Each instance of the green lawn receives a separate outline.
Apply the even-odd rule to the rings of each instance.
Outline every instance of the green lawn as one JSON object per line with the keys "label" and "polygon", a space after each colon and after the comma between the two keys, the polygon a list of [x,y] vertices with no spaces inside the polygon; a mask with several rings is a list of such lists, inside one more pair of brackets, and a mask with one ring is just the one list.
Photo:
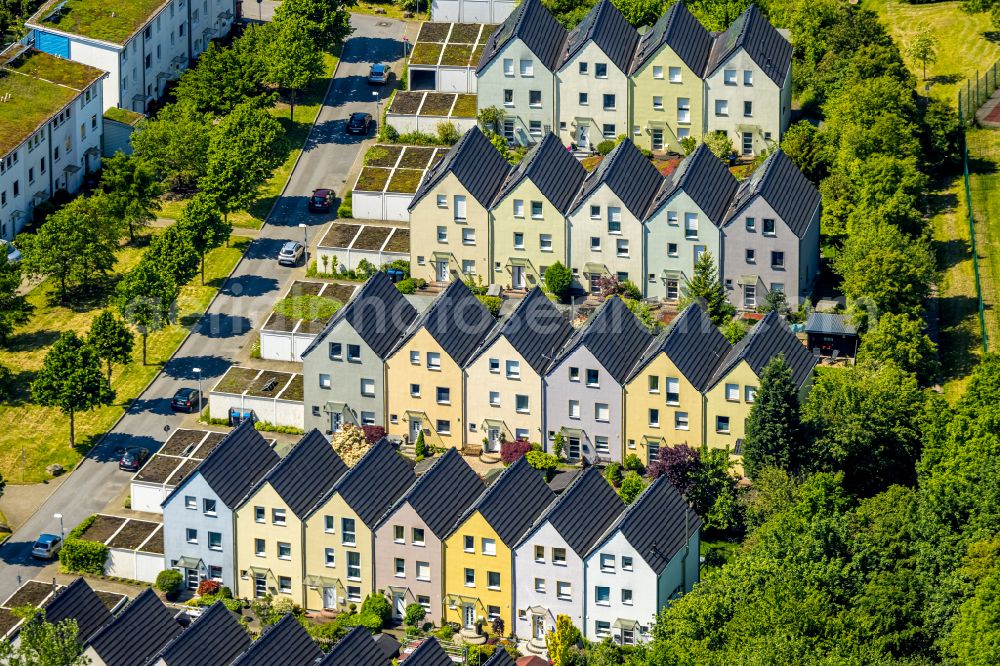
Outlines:
{"label": "green lawn", "polygon": [[1000,286],[1000,260],[995,253],[1000,246],[1000,159],[1000,130],[981,129],[968,131],[967,138],[970,156],[970,184],[972,203],[976,224],[976,236],[982,288],[986,310],[986,325],[990,351],[1000,350],[1000,315],[997,311],[998,293]]}
{"label": "green lawn", "polygon": [[[272,114],[280,120],[286,131],[286,137],[291,148],[286,158],[260,190],[258,198],[249,211],[241,211],[230,214],[229,218],[235,228],[260,229],[272,207],[284,188],[311,127],[317,116],[339,59],[335,55],[324,54],[326,73],[323,77],[314,80],[295,106],[294,123],[290,118],[290,106],[281,101],[271,110]],[[184,204],[184,200],[163,201],[163,207],[159,214],[163,218],[178,219]]]}
{"label": "green lawn", "polygon": [[[76,419],[77,449],[68,446],[69,422],[57,409],[40,407],[29,402],[29,385],[41,365],[47,349],[63,330],[72,330],[85,335],[92,320],[106,303],[107,289],[86,304],[72,307],[51,304],[50,298],[56,287],[51,280],[46,280],[29,294],[29,299],[37,308],[28,324],[17,329],[8,347],[0,350],[0,362],[16,372],[19,394],[13,404],[0,404],[0,473],[8,482],[21,483],[21,452],[23,447],[25,460],[23,481],[29,483],[47,480],[46,466],[56,462],[70,470],[94,442],[95,438],[110,429],[123,412],[126,405],[140,393],[183,340],[188,329],[205,310],[224,279],[232,270],[251,240],[233,236],[231,247],[215,249],[206,257],[206,286],[200,286],[200,277],[183,287],[178,302],[178,323],[150,336],[148,344],[149,366],[140,365],[141,341],[137,335],[135,361],[125,367],[116,367],[111,382],[118,396],[114,405],[78,415]],[[121,250],[116,271],[125,272],[139,261],[141,250],[126,246]]]}
{"label": "green lawn", "polygon": [[[44,23],[66,32],[120,44],[139,29],[157,9],[164,5],[163,0],[64,0],[60,11]],[[40,14],[43,15],[58,3],[53,1],[47,4]]]}

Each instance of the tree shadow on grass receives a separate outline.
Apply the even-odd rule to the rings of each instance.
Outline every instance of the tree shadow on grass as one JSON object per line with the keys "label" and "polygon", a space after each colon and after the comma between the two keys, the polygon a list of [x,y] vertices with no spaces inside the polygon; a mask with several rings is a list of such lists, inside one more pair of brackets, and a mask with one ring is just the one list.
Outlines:
{"label": "tree shadow on grass", "polygon": [[992,160],[985,159],[974,157],[970,155],[968,163],[970,174],[985,175],[993,174],[997,172],[997,163]]}
{"label": "tree shadow on grass", "polygon": [[33,351],[51,346],[60,337],[61,331],[55,330],[42,330],[29,333],[19,333],[10,336],[5,347],[12,352],[28,352]]}
{"label": "tree shadow on grass", "polygon": [[938,259],[938,266],[940,270],[947,270],[967,260],[971,257],[971,246],[968,240],[959,238],[953,238],[946,240],[934,240],[932,244],[936,255]]}
{"label": "tree shadow on grass", "polygon": [[944,74],[928,77],[927,82],[928,84],[941,85],[947,85],[954,84],[960,81],[963,77],[959,74]]}
{"label": "tree shadow on grass", "polygon": [[942,325],[940,337],[942,381],[964,377],[970,374],[978,361],[977,353],[981,348],[982,342],[978,317],[978,299],[971,296],[958,295],[939,298],[939,308]]}
{"label": "tree shadow on grass", "polygon": [[25,370],[14,373],[8,389],[3,396],[3,403],[10,406],[20,406],[31,404],[31,385],[37,377],[37,371],[31,370]]}

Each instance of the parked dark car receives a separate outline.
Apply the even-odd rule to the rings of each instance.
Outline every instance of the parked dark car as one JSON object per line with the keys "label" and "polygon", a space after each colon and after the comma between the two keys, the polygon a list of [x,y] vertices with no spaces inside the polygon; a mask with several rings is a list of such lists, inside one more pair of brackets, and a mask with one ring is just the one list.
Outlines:
{"label": "parked dark car", "polygon": [[181,388],[175,394],[171,402],[171,408],[175,411],[180,411],[191,412],[200,410],[200,394],[198,390],[193,388]]}
{"label": "parked dark car", "polygon": [[284,244],[279,252],[278,261],[279,265],[296,266],[303,257],[304,253],[304,247],[301,243],[290,241]]}
{"label": "parked dark car", "polygon": [[119,461],[119,470],[128,471],[134,472],[139,470],[149,458],[149,449],[134,447],[132,448],[127,448],[122,455]]}
{"label": "parked dark car", "polygon": [[324,213],[333,208],[333,190],[329,190],[325,188],[321,188],[313,191],[312,195],[309,199],[309,210],[318,213]]}
{"label": "parked dark car", "polygon": [[351,114],[347,124],[347,132],[350,134],[356,134],[366,136],[369,134],[372,123],[372,115],[368,113],[358,112]]}
{"label": "parked dark car", "polygon": [[371,65],[368,81],[370,84],[381,85],[386,85],[388,82],[390,74],[390,69],[388,65],[380,63],[376,63]]}

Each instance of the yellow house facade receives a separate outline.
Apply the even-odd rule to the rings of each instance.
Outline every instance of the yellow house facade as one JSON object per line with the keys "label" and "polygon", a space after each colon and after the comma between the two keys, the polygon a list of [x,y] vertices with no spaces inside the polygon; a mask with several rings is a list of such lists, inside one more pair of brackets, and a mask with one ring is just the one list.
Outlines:
{"label": "yellow house facade", "polygon": [[718,382],[708,390],[705,396],[707,417],[706,424],[706,444],[712,448],[726,449],[737,454],[737,443],[745,437],[745,422],[750,413],[759,383],[759,378],[745,359],[720,378]]}
{"label": "yellow house facade", "polygon": [[236,511],[236,538],[237,568],[241,573],[237,585],[236,596],[243,598],[253,598],[269,594],[290,598],[297,605],[304,606],[303,581],[304,546],[305,542],[304,525],[271,485],[265,484]]}

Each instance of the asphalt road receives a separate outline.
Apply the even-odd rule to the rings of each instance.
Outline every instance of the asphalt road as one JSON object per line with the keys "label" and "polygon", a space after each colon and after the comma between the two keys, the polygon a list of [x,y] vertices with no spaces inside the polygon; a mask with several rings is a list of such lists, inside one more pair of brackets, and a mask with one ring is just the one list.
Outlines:
{"label": "asphalt road", "polygon": [[202,386],[206,391],[223,375],[240,350],[246,345],[251,331],[262,324],[291,278],[304,275],[304,270],[278,266],[275,258],[281,245],[288,240],[302,240],[307,230],[313,247],[332,216],[308,214],[305,201],[316,187],[333,187],[340,195],[346,186],[346,178],[364,139],[344,134],[346,119],[354,111],[366,111],[375,115],[375,101],[366,79],[370,63],[395,60],[401,56],[404,23],[376,17],[353,15],[354,33],[345,45],[339,69],[304,150],[286,188],[262,230],[193,333],[116,426],[24,525],[20,527],[0,550],[0,602],[17,589],[19,580],[29,580],[46,564],[30,559],[32,541],[42,532],[58,533],[60,526],[54,514],[61,514],[67,531],[89,515],[99,511],[120,494],[133,474],[118,470],[116,451],[127,445],[157,450],[166,438],[166,429],[179,427],[184,417],[170,412],[170,399],[178,388],[198,386],[194,368],[201,368]]}

